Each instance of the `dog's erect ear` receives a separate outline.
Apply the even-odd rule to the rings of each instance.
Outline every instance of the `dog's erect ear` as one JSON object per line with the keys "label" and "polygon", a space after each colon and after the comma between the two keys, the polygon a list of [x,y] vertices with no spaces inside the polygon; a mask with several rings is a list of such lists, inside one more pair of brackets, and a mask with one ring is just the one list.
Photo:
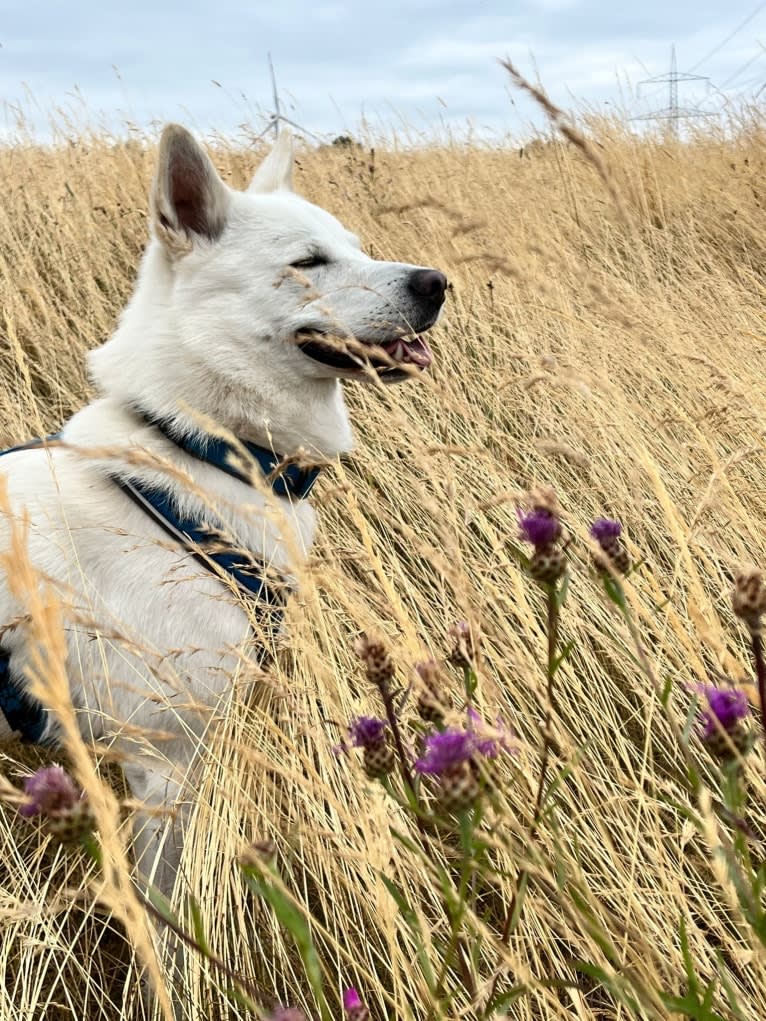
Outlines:
{"label": "dog's erect ear", "polygon": [[160,140],[158,164],[151,195],[152,215],[157,236],[170,248],[178,253],[195,237],[216,240],[223,231],[229,204],[228,191],[208,156],[192,135],[185,128],[171,123],[165,127]]}
{"label": "dog's erect ear", "polygon": [[254,193],[267,193],[283,190],[292,191],[293,167],[294,163],[293,138],[288,128],[282,127],[272,149],[257,170],[247,190]]}

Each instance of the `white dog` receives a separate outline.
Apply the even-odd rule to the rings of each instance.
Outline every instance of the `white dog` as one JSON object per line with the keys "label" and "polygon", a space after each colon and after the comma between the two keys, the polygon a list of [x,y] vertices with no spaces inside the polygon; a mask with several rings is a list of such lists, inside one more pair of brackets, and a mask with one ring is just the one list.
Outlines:
{"label": "white dog", "polygon": [[[224,185],[205,152],[185,129],[170,125],[162,135],[151,203],[152,234],[133,295],[112,338],[90,355],[90,370],[100,396],[66,423],[56,443],[6,453],[0,460],[14,510],[30,515],[29,554],[41,576],[56,583],[66,607],[66,634],[71,695],[84,737],[111,741],[125,759],[124,770],[134,797],[151,809],[175,805],[208,723],[199,706],[220,707],[249,631],[248,614],[225,586],[244,588],[264,601],[269,595],[252,572],[252,560],[289,577],[291,548],[305,550],[312,541],[315,513],[304,499],[314,475],[294,465],[276,476],[267,473],[284,457],[320,462],[350,449],[352,438],[339,378],[397,380],[416,375],[432,361],[422,334],[438,320],[448,282],[439,271],[370,259],[340,222],[292,192],[292,144],[282,136],[244,193]],[[23,693],[30,652],[20,607],[1,581],[0,624],[21,622],[0,632],[0,702],[7,728],[20,730],[33,740],[56,742],[56,720]],[[155,811],[137,819],[136,852],[143,871],[170,893],[181,852],[177,840],[162,840],[163,822]],[[205,550],[211,527],[220,537]],[[233,436],[249,447],[226,443]]]}

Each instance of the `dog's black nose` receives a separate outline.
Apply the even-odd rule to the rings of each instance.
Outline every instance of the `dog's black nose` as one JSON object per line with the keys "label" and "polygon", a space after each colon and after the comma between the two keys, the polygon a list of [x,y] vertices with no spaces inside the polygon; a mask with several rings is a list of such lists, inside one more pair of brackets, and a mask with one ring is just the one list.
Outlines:
{"label": "dog's black nose", "polygon": [[412,294],[419,298],[425,298],[440,304],[443,302],[448,283],[446,276],[438,270],[430,269],[418,269],[411,273],[408,280],[408,287]]}

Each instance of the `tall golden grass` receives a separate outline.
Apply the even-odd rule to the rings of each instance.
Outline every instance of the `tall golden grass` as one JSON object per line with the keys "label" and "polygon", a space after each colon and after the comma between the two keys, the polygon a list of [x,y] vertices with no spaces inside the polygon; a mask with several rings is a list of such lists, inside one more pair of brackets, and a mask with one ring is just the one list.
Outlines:
{"label": "tall golden grass", "polygon": [[[449,624],[464,617],[482,629],[479,709],[513,724],[523,751],[503,772],[500,832],[522,855],[538,777],[545,688],[543,598],[516,563],[518,497],[534,483],[555,486],[573,535],[571,592],[562,619],[562,639],[576,644],[559,675],[553,770],[569,767],[558,787],[554,817],[536,836],[532,881],[521,921],[504,953],[487,929],[481,950],[487,975],[497,966],[528,990],[509,1009],[513,1019],[623,1019],[628,1011],[597,983],[574,982],[573,958],[588,959],[650,990],[682,991],[684,976],[678,932],[683,915],[701,978],[724,972],[746,1017],[766,1017],[766,958],[739,915],[718,854],[721,835],[711,816],[704,839],[684,817],[683,763],[664,710],[635,662],[632,642],[589,569],[588,521],[606,512],[623,520],[632,557],[645,562],[627,586],[653,669],[673,684],[671,711],[683,725],[694,687],[714,669],[747,681],[747,648],[728,606],[731,574],[741,562],[766,563],[766,301],[766,129],[753,112],[732,132],[702,134],[684,143],[633,136],[618,124],[598,124],[592,142],[610,187],[577,145],[553,140],[520,150],[461,145],[306,150],[299,153],[298,188],[357,232],[372,255],[442,267],[453,282],[444,322],[433,333],[435,365],[429,378],[395,388],[347,387],[358,443],[350,462],[327,472],[315,493],[322,524],[301,591],[288,610],[288,641],[254,705],[238,699],[207,753],[185,856],[183,882],[199,899],[215,951],[282,1001],[312,1008],[291,940],[243,889],[234,862],[251,840],[274,839],[286,885],[309,907],[330,994],[356,984],[376,1016],[425,1019],[424,984],[412,940],[379,874],[393,878],[437,934],[439,893],[431,873],[388,829],[410,825],[353,762],[332,754],[347,719],[376,706],[352,653],[353,636],[372,627],[388,635],[404,685],[424,655],[444,655]],[[84,353],[107,336],[128,296],[147,231],[147,191],[155,152],[142,138],[124,143],[96,133],[43,146],[22,139],[0,150],[3,201],[0,205],[0,438],[5,444],[53,429],[88,398]],[[7,811],[0,816],[0,1019],[98,1020],[141,1015],[131,933],[120,933],[94,899],[98,879]],[[211,991],[209,967],[190,961],[189,1017],[246,1017]],[[258,157],[218,140],[212,151],[223,175],[242,186]],[[755,804],[749,824],[761,834],[766,826],[760,756],[747,771]],[[499,850],[498,903],[509,900],[522,859]],[[0,760],[5,775],[24,772],[36,754],[14,746]],[[619,951],[620,969],[606,964],[589,916],[603,926]],[[577,880],[588,906],[576,910],[566,888]],[[650,996],[638,1017],[668,1016]],[[468,999],[454,1003],[453,1016],[470,1014]],[[699,752],[708,783],[715,773]]]}

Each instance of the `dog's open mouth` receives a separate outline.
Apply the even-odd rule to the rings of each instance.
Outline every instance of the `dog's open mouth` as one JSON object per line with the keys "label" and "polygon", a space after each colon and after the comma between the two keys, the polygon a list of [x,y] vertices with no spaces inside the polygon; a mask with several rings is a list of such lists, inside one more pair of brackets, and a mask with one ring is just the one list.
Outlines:
{"label": "dog's open mouth", "polygon": [[339,337],[317,331],[300,331],[295,339],[302,352],[313,359],[334,368],[351,372],[363,372],[371,368],[384,380],[403,379],[429,367],[432,361],[432,353],[425,339],[419,335],[400,335],[383,342],[364,342],[358,339]]}

